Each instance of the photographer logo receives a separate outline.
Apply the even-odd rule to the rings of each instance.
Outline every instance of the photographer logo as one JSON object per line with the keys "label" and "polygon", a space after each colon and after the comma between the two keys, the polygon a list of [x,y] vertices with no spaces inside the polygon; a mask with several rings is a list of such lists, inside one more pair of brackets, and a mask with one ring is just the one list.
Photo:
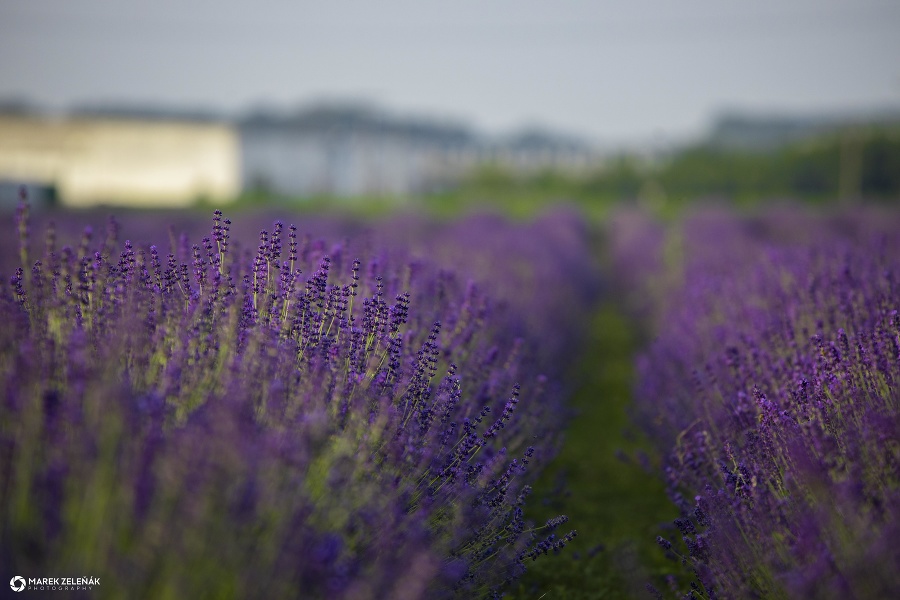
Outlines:
{"label": "photographer logo", "polygon": [[100,585],[100,579],[97,577],[59,577],[27,578],[16,575],[10,581],[10,587],[14,592],[31,591],[68,591],[91,590]]}

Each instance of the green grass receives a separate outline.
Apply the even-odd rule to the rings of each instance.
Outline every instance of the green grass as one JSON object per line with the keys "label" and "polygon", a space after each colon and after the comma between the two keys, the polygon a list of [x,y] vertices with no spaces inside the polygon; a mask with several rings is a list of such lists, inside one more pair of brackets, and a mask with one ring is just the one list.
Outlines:
{"label": "green grass", "polygon": [[[671,522],[679,515],[667,498],[661,482],[634,462],[624,462],[615,455],[620,448],[630,455],[645,445],[640,437],[631,432],[626,410],[630,400],[633,376],[633,358],[637,343],[634,327],[611,302],[599,309],[593,322],[589,347],[580,369],[579,386],[573,401],[577,415],[570,424],[560,453],[538,481],[528,516],[538,524],[563,512],[571,518],[567,526],[578,530],[578,537],[558,555],[544,556],[528,565],[528,571],[518,586],[506,596],[520,600],[649,598],[644,585],[660,575],[670,572],[675,565],[666,560],[655,541],[661,523]],[[557,494],[561,486],[565,491],[561,500],[542,504],[541,498]]]}

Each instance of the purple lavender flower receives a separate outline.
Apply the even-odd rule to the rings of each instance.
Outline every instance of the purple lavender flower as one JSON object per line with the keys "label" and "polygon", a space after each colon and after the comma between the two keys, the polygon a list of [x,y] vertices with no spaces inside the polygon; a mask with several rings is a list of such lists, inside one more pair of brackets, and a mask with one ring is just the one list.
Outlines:
{"label": "purple lavender flower", "polygon": [[[107,596],[318,597],[488,597],[521,574],[525,560],[560,549],[576,534],[544,536],[525,521],[523,506],[537,467],[553,449],[563,418],[561,387],[547,385],[548,375],[558,380],[566,365],[549,350],[577,344],[576,312],[588,306],[594,277],[583,261],[569,263],[569,257],[587,249],[576,224],[565,220],[523,229],[493,225],[477,252],[482,257],[520,247],[519,268],[476,272],[471,251],[438,235],[412,250],[383,241],[332,245],[298,237],[297,228],[277,222],[250,242],[217,210],[210,233],[175,236],[166,246],[139,230],[119,245],[120,225],[112,220],[101,244],[86,229],[78,245],[65,246],[66,231],[52,234],[40,255],[32,255],[25,211],[18,218],[20,257],[0,286],[0,385],[0,468],[2,517],[0,558],[14,572],[32,576],[55,572],[99,575]],[[446,254],[444,266],[422,257]],[[544,526],[548,533],[565,522],[557,518]],[[540,234],[548,239],[539,252],[533,248]]]}

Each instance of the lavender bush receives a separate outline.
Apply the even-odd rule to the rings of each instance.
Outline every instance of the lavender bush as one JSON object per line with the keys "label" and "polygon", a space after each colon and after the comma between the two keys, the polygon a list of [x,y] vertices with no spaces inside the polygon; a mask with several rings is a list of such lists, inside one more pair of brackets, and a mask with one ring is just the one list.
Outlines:
{"label": "lavender bush", "polygon": [[682,236],[683,283],[666,293],[658,337],[639,363],[637,398],[640,419],[665,457],[665,475],[670,494],[683,513],[674,535],[667,533],[657,540],[670,556],[687,567],[691,581],[670,580],[671,589],[690,598],[884,598],[900,596],[900,376],[900,240],[896,217],[844,216],[836,219],[789,215],[792,226],[786,227],[784,218],[738,219],[720,214],[687,220]]}
{"label": "lavender bush", "polygon": [[[165,247],[120,242],[115,222],[100,240],[87,228],[77,243],[59,247],[53,229],[36,252],[24,210],[17,219],[19,266],[0,288],[0,417],[0,563],[24,577],[87,574],[100,577],[102,597],[474,598],[496,595],[538,556],[563,547],[576,533],[562,528],[565,516],[534,526],[522,514],[534,466],[552,453],[563,413],[558,378],[566,358],[540,351],[573,343],[563,317],[552,302],[527,319],[511,303],[495,302],[473,282],[401,251],[313,241],[278,223],[260,234],[257,248],[240,248],[228,222],[216,211],[211,233],[191,244],[185,236]],[[539,299],[541,285],[572,290],[590,279],[550,267],[530,293]],[[528,232],[530,244],[540,240],[540,230]],[[541,253],[551,255],[552,236]]]}

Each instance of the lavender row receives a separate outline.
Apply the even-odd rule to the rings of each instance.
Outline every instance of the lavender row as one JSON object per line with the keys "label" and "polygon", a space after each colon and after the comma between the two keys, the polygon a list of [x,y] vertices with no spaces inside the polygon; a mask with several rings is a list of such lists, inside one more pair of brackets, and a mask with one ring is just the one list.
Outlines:
{"label": "lavender row", "polygon": [[[481,597],[497,594],[535,558],[561,548],[576,534],[563,529],[564,516],[539,525],[525,522],[523,509],[536,468],[552,454],[564,415],[560,380],[567,364],[555,350],[576,344],[575,314],[590,302],[592,273],[575,271],[566,254],[584,257],[584,237],[567,217],[549,219],[528,229],[492,223],[493,240],[521,253],[503,262],[503,249],[484,242],[484,225],[461,226],[456,235],[473,234],[468,251],[455,251],[447,239],[390,244],[391,224],[362,244],[320,242],[278,222],[260,234],[256,247],[241,247],[229,221],[217,212],[210,233],[190,243],[184,235],[164,245],[121,243],[115,222],[99,237],[88,228],[74,244],[59,244],[67,231],[32,237],[24,213],[18,221],[20,264],[0,289],[0,380],[3,386],[0,426],[0,562],[27,578],[52,572],[99,575],[105,597],[251,597],[356,598]],[[417,244],[434,257],[456,258],[466,273],[481,270],[483,285],[403,249]]]}
{"label": "lavender row", "polygon": [[671,589],[690,598],[879,598],[900,596],[900,410],[900,225],[895,215],[848,215],[824,218],[788,213],[750,220],[717,213],[689,218],[679,232],[677,276],[657,303],[658,337],[638,363],[636,399],[639,417],[664,457],[664,474],[670,495],[683,512],[674,535],[667,533],[657,540],[670,557],[686,566],[690,581],[671,579]]}

